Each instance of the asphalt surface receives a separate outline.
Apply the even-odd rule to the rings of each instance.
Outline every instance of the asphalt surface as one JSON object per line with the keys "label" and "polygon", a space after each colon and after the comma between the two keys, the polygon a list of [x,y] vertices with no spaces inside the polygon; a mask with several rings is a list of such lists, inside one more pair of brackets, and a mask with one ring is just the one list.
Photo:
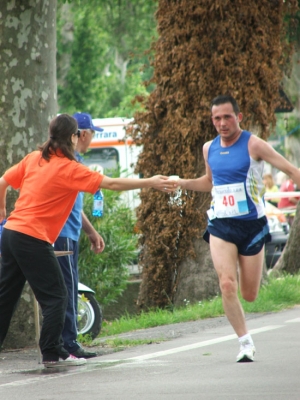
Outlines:
{"label": "asphalt surface", "polygon": [[[182,337],[186,335],[203,332],[207,330],[225,326],[230,326],[226,317],[218,317],[214,318],[168,325],[145,329],[142,329],[114,336],[104,337],[95,339],[90,346],[86,347],[87,350],[94,351],[98,354],[99,357],[119,351],[125,350],[127,347],[117,349],[106,346],[104,343],[107,339],[111,339],[117,337],[131,340],[144,339],[150,340],[154,343],[158,343],[162,341],[170,340]],[[43,365],[39,363],[40,359],[39,351],[36,346],[17,349],[5,349],[0,352],[0,373],[6,373],[36,369],[44,369]],[[245,317],[249,320],[261,317],[263,314],[249,314]]]}
{"label": "asphalt surface", "polygon": [[[46,369],[38,361],[38,354],[36,348],[0,352],[0,399],[7,400],[81,400],[85,398],[89,400],[255,400],[300,400],[300,369],[299,358],[300,306],[276,313],[247,315],[247,324],[254,341],[257,352],[254,363],[236,363],[235,358],[238,352],[238,340],[226,318],[219,318],[171,325],[132,332],[117,336],[134,339],[148,338],[152,344],[133,347],[116,352],[112,349],[103,347],[102,339],[95,342],[91,348],[99,352],[99,356],[88,360],[85,366]],[[160,341],[164,338],[170,340]]]}
{"label": "asphalt surface", "polygon": [[103,338],[93,342],[92,349],[98,351],[99,356],[88,360],[85,366],[46,369],[38,361],[38,354],[36,348],[0,352],[0,399],[11,400],[81,400],[85,398],[91,400],[176,400],[300,400],[300,367],[299,360],[300,306],[276,313],[247,315],[248,327],[253,338],[257,352],[254,363],[236,363],[235,358],[238,352],[238,340],[225,317],[171,325],[132,332],[117,337],[133,339],[150,338],[151,345],[141,345],[116,352],[103,346]]}

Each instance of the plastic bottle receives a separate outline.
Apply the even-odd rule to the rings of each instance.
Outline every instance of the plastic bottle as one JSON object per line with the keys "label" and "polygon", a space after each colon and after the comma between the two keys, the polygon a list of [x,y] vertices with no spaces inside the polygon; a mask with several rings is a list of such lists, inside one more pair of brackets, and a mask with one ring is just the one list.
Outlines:
{"label": "plastic bottle", "polygon": [[103,194],[101,190],[97,190],[97,191],[94,195],[93,210],[92,215],[98,217],[102,217],[103,215],[103,204],[104,198]]}

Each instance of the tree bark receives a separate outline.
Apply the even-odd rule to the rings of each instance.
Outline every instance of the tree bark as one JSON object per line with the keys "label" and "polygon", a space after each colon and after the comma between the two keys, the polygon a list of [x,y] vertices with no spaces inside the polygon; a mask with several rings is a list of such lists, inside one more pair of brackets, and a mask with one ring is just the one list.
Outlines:
{"label": "tree bark", "polygon": [[296,214],[290,231],[288,240],[282,253],[279,259],[275,265],[269,273],[269,274],[274,276],[279,275],[284,272],[291,274],[295,274],[299,273],[300,268],[299,261],[299,254],[300,232],[300,203],[298,203]]}
{"label": "tree bark", "polygon": [[[37,145],[45,141],[47,137],[49,120],[57,114],[56,66],[56,0],[17,0],[13,2],[1,1],[0,6],[0,59],[0,85],[1,89],[0,118],[1,133],[0,138],[0,174],[24,157],[29,152],[36,149]],[[26,287],[10,329],[6,344],[12,347],[27,345],[32,343],[32,329],[33,313],[32,296]],[[7,217],[13,208],[18,192],[9,189],[7,196]]]}
{"label": "tree bark", "polygon": [[[232,2],[221,0],[208,1],[202,0],[160,0],[157,13],[159,39],[155,45],[154,76],[152,81],[157,86],[145,103],[145,112],[135,115],[136,130],[134,134],[137,144],[143,144],[143,151],[139,159],[137,170],[147,177],[155,174],[178,175],[183,178],[193,178],[201,176],[204,172],[202,149],[204,143],[214,138],[216,134],[210,120],[210,102],[216,95],[228,93],[235,97],[244,115],[242,128],[252,130],[264,139],[268,137],[271,124],[275,125],[275,110],[278,103],[279,84],[283,75],[283,67],[289,51],[281,41],[284,6],[297,6],[297,1],[272,1],[272,8],[269,0]],[[200,273],[204,282],[208,268],[201,269],[206,262],[208,255],[202,258],[199,243],[206,224],[206,211],[209,207],[210,195],[192,192],[182,193],[180,200],[175,201],[167,194],[143,190],[141,194],[141,205],[138,210],[139,226],[142,233],[141,240],[142,252],[140,262],[143,267],[143,276],[138,303],[141,308],[162,307],[179,302],[190,293],[197,293],[196,288],[191,289],[191,284],[198,285]],[[216,289],[216,281],[207,276],[207,292],[213,294]]]}
{"label": "tree bark", "polygon": [[34,296],[30,286],[26,283],[21,297],[16,310],[12,319],[7,336],[3,344],[3,348],[20,348],[34,345],[36,342],[35,321],[34,314]]}
{"label": "tree bark", "polygon": [[178,307],[185,305],[187,301],[192,304],[202,300],[211,298],[220,293],[218,278],[211,259],[209,245],[201,239],[196,239],[193,244],[195,249],[195,258],[189,257],[183,260],[179,267],[180,275],[178,278],[178,284],[176,288],[174,288],[174,305]]}

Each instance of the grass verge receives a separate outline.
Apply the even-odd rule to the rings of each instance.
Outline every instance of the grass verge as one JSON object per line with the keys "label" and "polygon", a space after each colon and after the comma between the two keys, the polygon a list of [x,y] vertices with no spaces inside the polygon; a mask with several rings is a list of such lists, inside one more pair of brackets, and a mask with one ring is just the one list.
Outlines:
{"label": "grass verge", "polygon": [[[132,331],[158,326],[191,321],[208,318],[212,318],[224,315],[221,296],[217,296],[211,299],[192,304],[186,299],[185,306],[169,310],[155,309],[132,316],[126,315],[117,320],[111,321],[104,321],[101,332],[98,338],[116,335]],[[279,278],[270,278],[267,284],[263,285],[255,302],[249,303],[241,299],[245,313],[252,313],[275,312],[300,304],[300,274],[296,275],[285,275]],[[104,345],[119,347],[122,346],[127,347],[131,344],[133,346],[140,344],[146,344],[148,341],[141,343],[132,343],[134,341],[115,338],[105,340]],[[82,341],[88,344],[89,340],[85,341],[82,337]],[[149,342],[157,341],[162,341],[158,339]]]}

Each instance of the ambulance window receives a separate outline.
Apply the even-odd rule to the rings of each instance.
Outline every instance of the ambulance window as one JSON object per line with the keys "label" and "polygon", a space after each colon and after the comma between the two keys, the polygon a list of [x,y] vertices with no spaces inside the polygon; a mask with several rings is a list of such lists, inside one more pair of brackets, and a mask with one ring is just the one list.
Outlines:
{"label": "ambulance window", "polygon": [[88,166],[97,168],[97,166],[102,167],[103,172],[110,177],[118,169],[119,159],[119,152],[114,148],[109,147],[105,148],[91,149],[84,155],[83,163]]}

